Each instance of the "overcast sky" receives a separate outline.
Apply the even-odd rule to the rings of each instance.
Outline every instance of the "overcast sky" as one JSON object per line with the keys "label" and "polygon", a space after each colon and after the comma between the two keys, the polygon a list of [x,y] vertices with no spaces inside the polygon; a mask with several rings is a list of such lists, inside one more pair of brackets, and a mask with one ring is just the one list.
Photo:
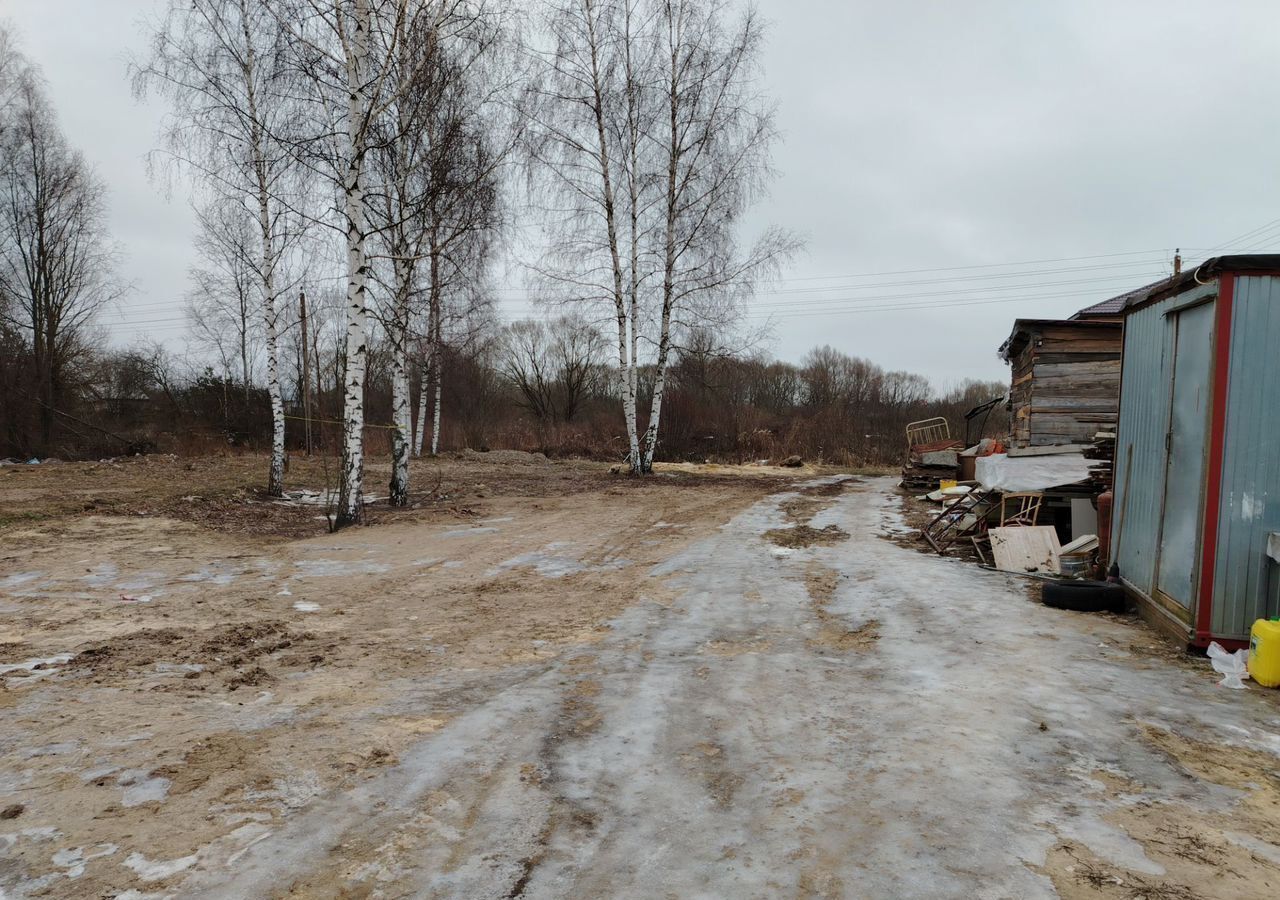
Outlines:
{"label": "overcast sky", "polygon": [[[764,66],[785,139],[774,154],[779,176],[770,198],[751,214],[747,232],[774,223],[803,233],[809,245],[773,289],[754,300],[751,323],[773,322],[773,353],[797,361],[812,345],[826,343],[889,367],[921,372],[943,387],[967,377],[1005,378],[996,350],[1015,317],[1055,317],[1167,274],[1175,245],[1194,259],[1243,235],[1230,249],[1280,250],[1280,9],[1272,2],[1191,2],[1132,0],[1085,2],[856,2],[852,0],[761,0],[759,7],[771,24]],[[159,5],[148,0],[0,0],[0,16],[15,25],[27,54],[42,67],[64,129],[110,185],[113,232],[127,253],[124,275],[137,286],[125,312],[107,318],[115,341],[162,337],[179,347],[193,223],[183,193],[168,198],[147,177],[143,157],[155,144],[159,111],[134,102],[125,76],[125,56],[143,46],[136,22]]]}

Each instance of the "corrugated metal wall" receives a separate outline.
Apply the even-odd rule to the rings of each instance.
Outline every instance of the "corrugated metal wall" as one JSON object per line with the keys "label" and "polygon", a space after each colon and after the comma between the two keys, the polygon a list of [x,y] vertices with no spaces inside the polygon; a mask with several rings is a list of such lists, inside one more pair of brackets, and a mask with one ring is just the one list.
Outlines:
{"label": "corrugated metal wall", "polygon": [[1265,554],[1266,534],[1280,530],[1280,278],[1268,276],[1238,276],[1235,281],[1229,387],[1212,628],[1216,636],[1245,639],[1255,619],[1280,614],[1280,574]]}
{"label": "corrugated metal wall", "polygon": [[1154,588],[1167,459],[1165,438],[1169,425],[1169,405],[1171,388],[1174,324],[1166,312],[1217,292],[1216,282],[1166,299],[1127,315],[1125,325],[1119,432],[1117,437],[1113,532],[1113,554],[1123,577],[1149,597]]}

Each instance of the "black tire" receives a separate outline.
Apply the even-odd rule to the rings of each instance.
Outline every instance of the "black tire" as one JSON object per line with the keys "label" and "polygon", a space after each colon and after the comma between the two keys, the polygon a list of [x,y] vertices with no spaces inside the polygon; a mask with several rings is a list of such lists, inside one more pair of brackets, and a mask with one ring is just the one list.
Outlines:
{"label": "black tire", "polygon": [[1069,581],[1047,581],[1042,584],[1042,600],[1044,604],[1055,608],[1083,612],[1122,612],[1126,606],[1126,596],[1122,585],[1104,581],[1073,580]]}

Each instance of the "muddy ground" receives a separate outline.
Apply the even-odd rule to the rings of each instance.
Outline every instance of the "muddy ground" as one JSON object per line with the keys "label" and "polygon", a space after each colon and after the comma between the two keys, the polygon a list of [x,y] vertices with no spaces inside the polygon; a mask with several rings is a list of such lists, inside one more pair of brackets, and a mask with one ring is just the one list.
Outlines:
{"label": "muddy ground", "polygon": [[[1280,692],[1218,690],[1206,664],[1177,655],[1132,619],[1087,617],[1038,607],[1013,579],[919,554],[885,539],[906,530],[889,482],[808,471],[675,467],[645,482],[609,475],[606,466],[489,453],[423,464],[411,510],[371,509],[372,526],[326,534],[322,503],[275,504],[254,490],[261,459],[151,459],[0,470],[0,897],[106,897],[766,897],[1275,897],[1280,886]],[[324,473],[295,460],[289,487],[324,488]]]}

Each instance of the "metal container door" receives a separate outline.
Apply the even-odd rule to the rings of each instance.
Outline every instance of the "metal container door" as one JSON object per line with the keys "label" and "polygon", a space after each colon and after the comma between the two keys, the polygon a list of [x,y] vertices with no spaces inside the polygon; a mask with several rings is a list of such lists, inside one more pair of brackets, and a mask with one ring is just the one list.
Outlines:
{"label": "metal container door", "polygon": [[1177,312],[1170,423],[1166,444],[1168,448],[1164,504],[1156,586],[1158,591],[1174,602],[1189,615],[1193,606],[1195,574],[1199,556],[1199,539],[1212,376],[1214,303],[1206,303]]}

